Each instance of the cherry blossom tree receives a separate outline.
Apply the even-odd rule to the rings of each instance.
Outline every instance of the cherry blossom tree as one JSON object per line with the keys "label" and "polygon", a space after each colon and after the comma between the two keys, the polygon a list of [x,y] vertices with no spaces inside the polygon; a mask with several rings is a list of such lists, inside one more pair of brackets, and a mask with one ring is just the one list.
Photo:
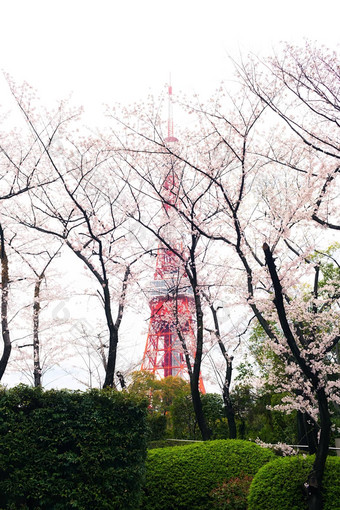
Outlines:
{"label": "cherry blossom tree", "polygon": [[[322,502],[320,489],[328,450],[331,427],[331,420],[328,400],[336,397],[337,381],[333,379],[337,372],[337,368],[331,357],[331,352],[336,346],[339,341],[339,312],[338,303],[339,295],[337,291],[334,292],[334,286],[338,282],[328,282],[333,288],[331,292],[325,299],[321,299],[319,284],[319,272],[320,266],[315,266],[315,275],[312,293],[312,299],[302,303],[294,303],[286,293],[279,278],[272,252],[266,243],[263,248],[275,295],[274,303],[290,357],[286,369],[292,376],[290,387],[295,383],[306,386],[302,393],[305,399],[303,405],[307,405],[306,395],[310,401],[309,414],[313,416],[313,404],[317,407],[320,421],[320,438],[312,471],[309,473],[307,486],[310,508],[321,508]],[[303,373],[303,378],[296,379],[296,372]],[[284,341],[279,344],[284,348]],[[298,305],[294,311],[294,306]]]}
{"label": "cherry blossom tree", "polygon": [[[18,222],[42,234],[58,239],[67,246],[86,267],[97,282],[99,295],[102,302],[108,333],[108,354],[104,386],[113,386],[116,360],[119,328],[122,320],[131,264],[140,257],[140,252],[128,251],[131,238],[127,221],[126,209],[128,205],[124,193],[125,184],[115,171],[114,161],[100,138],[92,135],[77,134],[77,124],[81,111],[70,108],[65,102],[61,102],[57,109],[43,112],[35,109],[36,99],[27,86],[18,89],[11,83],[11,90],[26,122],[36,157],[34,174],[38,183],[33,187],[29,186],[24,200],[19,205],[14,218]],[[27,160],[18,162],[19,169],[24,165],[31,167],[32,162]],[[112,302],[113,297],[116,301],[116,318],[113,317]]]}
{"label": "cherry blossom tree", "polygon": [[60,299],[60,289],[57,284],[58,275],[54,268],[50,272],[50,265],[59,254],[60,243],[51,243],[45,248],[42,244],[41,235],[32,236],[29,231],[10,218],[14,208],[18,210],[18,203],[11,199],[6,202],[6,209],[4,213],[4,223],[6,227],[6,258],[10,263],[11,271],[8,277],[7,296],[6,304],[7,308],[7,327],[11,330],[10,341],[11,357],[6,366],[6,373],[17,372],[39,385],[43,374],[57,364],[61,360],[60,351],[66,356],[65,345],[58,345],[58,339],[62,337],[61,331],[57,332],[56,327],[59,331],[62,325],[60,321],[56,321],[50,313],[53,308],[55,300]]}
{"label": "cherry blossom tree", "polygon": [[[283,357],[286,373],[290,375],[292,398],[286,410],[296,407],[314,418],[322,430],[317,450],[316,463],[309,478],[310,508],[320,508],[320,489],[324,462],[329,442],[329,403],[335,398],[337,383],[333,379],[335,364],[329,362],[329,353],[338,341],[337,333],[317,341],[318,345],[303,336],[309,334],[302,326],[306,311],[296,294],[295,288],[309,276],[314,265],[305,262],[316,249],[323,250],[329,241],[325,232],[318,229],[320,223],[334,230],[335,220],[324,219],[320,222],[316,218],[331,218],[337,213],[335,208],[337,163],[335,118],[325,119],[330,122],[329,133],[326,124],[323,140],[318,132],[312,132],[315,113],[307,101],[305,105],[312,113],[303,117],[304,121],[297,130],[295,120],[287,116],[283,119],[288,126],[276,126],[273,110],[280,115],[285,109],[278,111],[273,107],[277,92],[276,87],[270,101],[254,91],[248,84],[241,86],[240,94],[230,97],[223,86],[206,106],[194,100],[183,105],[196,119],[197,130],[180,136],[181,144],[169,146],[165,143],[162,125],[152,109],[139,114],[139,125],[127,117],[123,124],[138,141],[130,145],[130,152],[141,154],[144,167],[143,182],[150,180],[148,171],[156,161],[159,153],[175,159],[185,170],[185,175],[194,174],[197,183],[204,183],[204,189],[196,186],[184,191],[179,200],[170,202],[160,187],[154,189],[198,237],[210,240],[217,246],[224,246],[226,263],[229,267],[228,278],[240,300],[248,307],[267,335],[269,344]],[[310,364],[308,374],[295,358],[299,353],[290,348],[288,328],[279,333],[273,326],[278,310],[273,307],[275,287],[272,273],[268,273],[268,253],[274,253],[278,259],[278,272],[284,285],[283,297],[296,311],[294,322],[299,339],[308,353],[304,354]],[[320,329],[338,320],[337,309],[321,314],[318,306],[313,319]],[[195,215],[185,206],[188,195],[195,204]],[[295,111],[293,102],[290,107],[293,116]],[[263,254],[262,245],[270,247]],[[321,305],[324,313],[327,304]],[[332,376],[327,380],[326,372]]]}
{"label": "cherry blossom tree", "polygon": [[[285,44],[275,56],[262,60],[253,57],[244,63],[236,64],[240,76],[252,92],[269,108],[274,112],[281,123],[291,135],[291,139],[285,134],[285,139],[289,140],[288,150],[268,151],[268,157],[282,165],[291,167],[300,173],[308,173],[317,187],[318,193],[309,205],[308,212],[312,219],[320,225],[335,230],[340,229],[337,212],[337,204],[339,181],[339,161],[340,157],[338,139],[340,122],[339,101],[339,60],[336,52],[326,48],[322,48],[307,41],[302,47]],[[298,162],[291,158],[290,146],[295,145],[300,141],[305,151],[313,154],[312,169],[310,158]]]}
{"label": "cherry blossom tree", "polygon": [[[8,243],[7,226],[8,208],[13,209],[19,201],[25,201],[28,191],[35,189],[39,189],[52,183],[56,179],[50,173],[41,171],[45,162],[45,151],[41,149],[32,131],[23,129],[23,126],[11,129],[12,122],[8,115],[3,115],[3,125],[6,121],[6,132],[0,131],[0,204],[7,206],[2,209],[0,218],[1,230],[1,252],[2,284],[1,288],[2,302],[2,334],[4,346],[0,364],[0,380],[3,375],[8,363],[12,346],[10,338],[8,312],[10,291],[9,266],[8,251],[6,247]],[[26,113],[25,118],[29,123],[29,116],[34,110],[34,93],[27,83],[18,88],[11,78],[7,76],[8,85],[20,109]],[[51,125],[53,115],[58,116],[58,111],[50,115],[46,112],[43,125],[38,129],[48,130]],[[54,130],[50,131],[50,144],[63,123],[59,117]],[[74,111],[70,116],[70,118],[74,116]]]}
{"label": "cherry blossom tree", "polygon": [[[119,213],[115,204],[116,199],[121,193],[122,189],[111,189],[111,184],[106,182],[106,190],[103,182],[99,181],[99,168],[98,151],[94,151],[93,160],[87,162],[91,170],[84,169],[85,164],[82,160],[78,175],[74,170],[72,176],[59,174],[58,190],[44,190],[41,194],[31,193],[33,217],[28,215],[22,220],[29,227],[62,240],[84,264],[97,281],[99,285],[99,294],[103,305],[109,336],[109,348],[104,386],[112,386],[114,382],[115,363],[117,351],[118,337],[118,331],[122,320],[125,303],[125,297],[130,271],[130,265],[126,261],[124,252],[126,248],[125,237],[126,232],[122,228],[125,220],[124,215]],[[117,288],[118,307],[116,320],[113,318],[112,305],[111,299],[115,292]],[[116,281],[114,288],[110,287],[110,273]],[[81,159],[89,152],[85,147],[84,152],[79,154]],[[58,206],[62,195],[64,202],[63,207]]]}
{"label": "cherry blossom tree", "polygon": [[[43,302],[47,298],[42,295],[42,284],[47,281],[47,277],[48,269],[54,260],[60,253],[62,245],[59,242],[50,252],[50,249],[41,249],[40,245],[41,240],[38,236],[38,246],[36,249],[34,240],[31,238],[26,248],[14,246],[15,240],[15,235],[11,241],[10,245],[12,250],[16,252],[20,259],[29,269],[33,275],[33,289],[32,312],[32,344],[20,345],[18,348],[33,347],[33,375],[34,387],[42,386],[42,376],[43,370],[46,370],[45,364],[46,360],[43,361],[41,356],[40,321]],[[28,283],[31,278],[23,278]]]}
{"label": "cherry blossom tree", "polygon": [[[286,44],[281,53],[263,61],[253,59],[237,67],[244,81],[253,93],[274,112],[290,134],[285,136],[289,143],[299,147],[299,152],[309,156],[298,162],[289,156],[293,153],[288,150],[277,153],[271,153],[271,158],[281,165],[290,167],[298,173],[308,175],[309,180],[303,179],[310,196],[305,195],[303,215],[310,225],[312,221],[332,232],[340,229],[337,202],[339,194],[339,146],[338,142],[340,121],[339,110],[339,61],[336,52],[312,44],[307,42],[304,47],[296,47]],[[293,332],[287,320],[287,312],[285,305],[289,307],[289,301],[284,303],[282,296],[286,296],[286,291],[282,289],[272,254],[272,250],[266,243],[264,249],[275,292],[275,304],[282,328],[294,358],[305,378],[309,380],[319,413],[321,434],[314,464],[308,480],[309,508],[322,508],[321,491],[322,478],[329,441],[330,422],[329,401],[336,397],[330,388],[327,368],[335,366],[330,361],[330,353],[339,340],[336,330],[329,331],[329,325],[333,318],[328,315],[336,302],[336,292],[332,294],[332,303],[329,296],[320,307],[318,302],[321,298],[319,288],[320,265],[315,263],[314,298],[309,319],[312,326],[306,337],[306,328],[301,328],[295,318]],[[295,254],[301,256],[301,251],[286,239],[286,243]],[[304,354],[307,345],[310,349],[308,355]],[[338,309],[336,309],[335,324],[337,324]],[[322,338],[317,338],[322,330]],[[332,381],[331,385],[337,385],[336,381]]]}

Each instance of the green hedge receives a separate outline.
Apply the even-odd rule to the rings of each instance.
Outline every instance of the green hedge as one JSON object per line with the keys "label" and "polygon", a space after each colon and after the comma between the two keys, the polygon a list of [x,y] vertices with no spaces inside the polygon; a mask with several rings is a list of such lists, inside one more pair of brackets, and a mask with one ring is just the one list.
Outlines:
{"label": "green hedge", "polygon": [[112,390],[92,390],[86,393],[66,391],[45,391],[24,386],[20,386],[12,389],[0,391],[0,508],[13,509],[46,509],[50,510],[67,509],[137,509],[140,502],[141,490],[146,452],[145,429],[146,403]]}
{"label": "green hedge", "polygon": [[[314,456],[304,457],[300,456],[292,457],[279,458],[262,467],[258,472],[254,478],[249,491],[248,506],[249,510],[296,510],[304,510],[308,508],[303,486],[312,467]],[[324,510],[338,510],[340,502],[340,457],[328,457],[323,482],[324,506]]]}
{"label": "green hedge", "polygon": [[149,450],[147,458],[147,471],[142,506],[143,510],[172,510],[183,509],[207,510],[212,508],[212,499],[210,494],[213,489],[223,482],[240,475],[254,475],[262,465],[274,459],[275,455],[271,451],[264,449],[253,443],[239,440],[217,440],[207,442],[195,443],[189,445]]}

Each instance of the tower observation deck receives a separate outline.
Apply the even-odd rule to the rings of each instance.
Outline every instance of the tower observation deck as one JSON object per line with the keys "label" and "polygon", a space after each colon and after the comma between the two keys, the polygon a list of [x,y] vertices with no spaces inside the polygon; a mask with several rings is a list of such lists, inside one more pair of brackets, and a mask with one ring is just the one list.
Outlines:
{"label": "tower observation deck", "polygon": [[[170,376],[178,376],[184,379],[189,379],[186,361],[186,353],[192,360],[195,354],[195,338],[193,318],[193,312],[195,308],[193,292],[183,264],[178,256],[164,244],[160,243],[157,250],[156,265],[153,279],[148,288],[149,304],[151,313],[150,318],[147,339],[141,366],[141,370],[149,371],[159,378]],[[181,251],[177,232],[172,223],[173,206],[176,202],[179,188],[175,164],[171,164],[170,168],[166,169],[162,189],[167,201],[163,203],[163,214],[166,226],[162,231],[166,231],[166,235],[177,252]],[[169,89],[169,104],[168,135],[164,143],[171,145],[178,143],[178,139],[173,134],[172,99],[172,88],[170,84]],[[205,392],[203,381],[200,376],[200,392]]]}

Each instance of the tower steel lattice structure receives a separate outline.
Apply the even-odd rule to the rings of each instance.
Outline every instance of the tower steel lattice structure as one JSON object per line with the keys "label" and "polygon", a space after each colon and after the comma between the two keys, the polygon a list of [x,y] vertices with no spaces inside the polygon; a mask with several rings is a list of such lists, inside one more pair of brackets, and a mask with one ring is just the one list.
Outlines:
{"label": "tower steel lattice structure", "polygon": [[[154,277],[149,287],[149,305],[151,311],[147,339],[141,366],[141,370],[149,371],[159,378],[170,376],[178,376],[186,380],[189,378],[185,356],[185,349],[192,360],[195,354],[195,339],[193,314],[194,306],[194,296],[186,271],[178,256],[166,246],[160,243],[158,247]],[[173,162],[165,171],[163,186],[163,194],[166,198],[162,205],[165,227],[161,228],[171,241],[171,245],[180,251],[180,242],[176,238],[177,234],[171,222],[171,216],[177,197],[179,185],[176,170],[176,166]],[[164,142],[168,144],[176,144],[179,140],[174,136],[173,127],[172,102],[172,88],[170,84],[168,89],[169,97],[168,135]],[[204,383],[200,376],[199,386],[201,392],[205,393]]]}

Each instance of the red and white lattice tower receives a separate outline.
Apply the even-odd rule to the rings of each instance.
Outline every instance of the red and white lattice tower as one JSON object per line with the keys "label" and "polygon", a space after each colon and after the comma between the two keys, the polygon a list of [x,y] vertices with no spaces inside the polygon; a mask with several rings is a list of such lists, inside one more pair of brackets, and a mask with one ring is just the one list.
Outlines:
{"label": "red and white lattice tower", "polygon": [[[188,373],[183,346],[183,339],[189,355],[192,361],[195,354],[195,338],[192,312],[194,308],[194,295],[187,274],[178,256],[161,243],[158,247],[154,277],[149,288],[149,303],[151,311],[147,340],[142,362],[141,369],[153,373],[159,378],[170,376],[178,376],[188,381]],[[176,203],[178,191],[178,177],[175,170],[175,165],[173,161],[165,171],[163,186],[163,194],[166,198],[166,203],[163,203],[164,226],[161,231],[170,241],[170,246],[175,246],[178,252],[181,248],[171,218],[174,212],[171,205]],[[168,144],[175,144],[179,140],[174,136],[173,129],[172,100],[172,88],[169,84],[169,100],[168,137],[164,140]],[[204,384],[200,376],[200,391],[205,393]]]}

